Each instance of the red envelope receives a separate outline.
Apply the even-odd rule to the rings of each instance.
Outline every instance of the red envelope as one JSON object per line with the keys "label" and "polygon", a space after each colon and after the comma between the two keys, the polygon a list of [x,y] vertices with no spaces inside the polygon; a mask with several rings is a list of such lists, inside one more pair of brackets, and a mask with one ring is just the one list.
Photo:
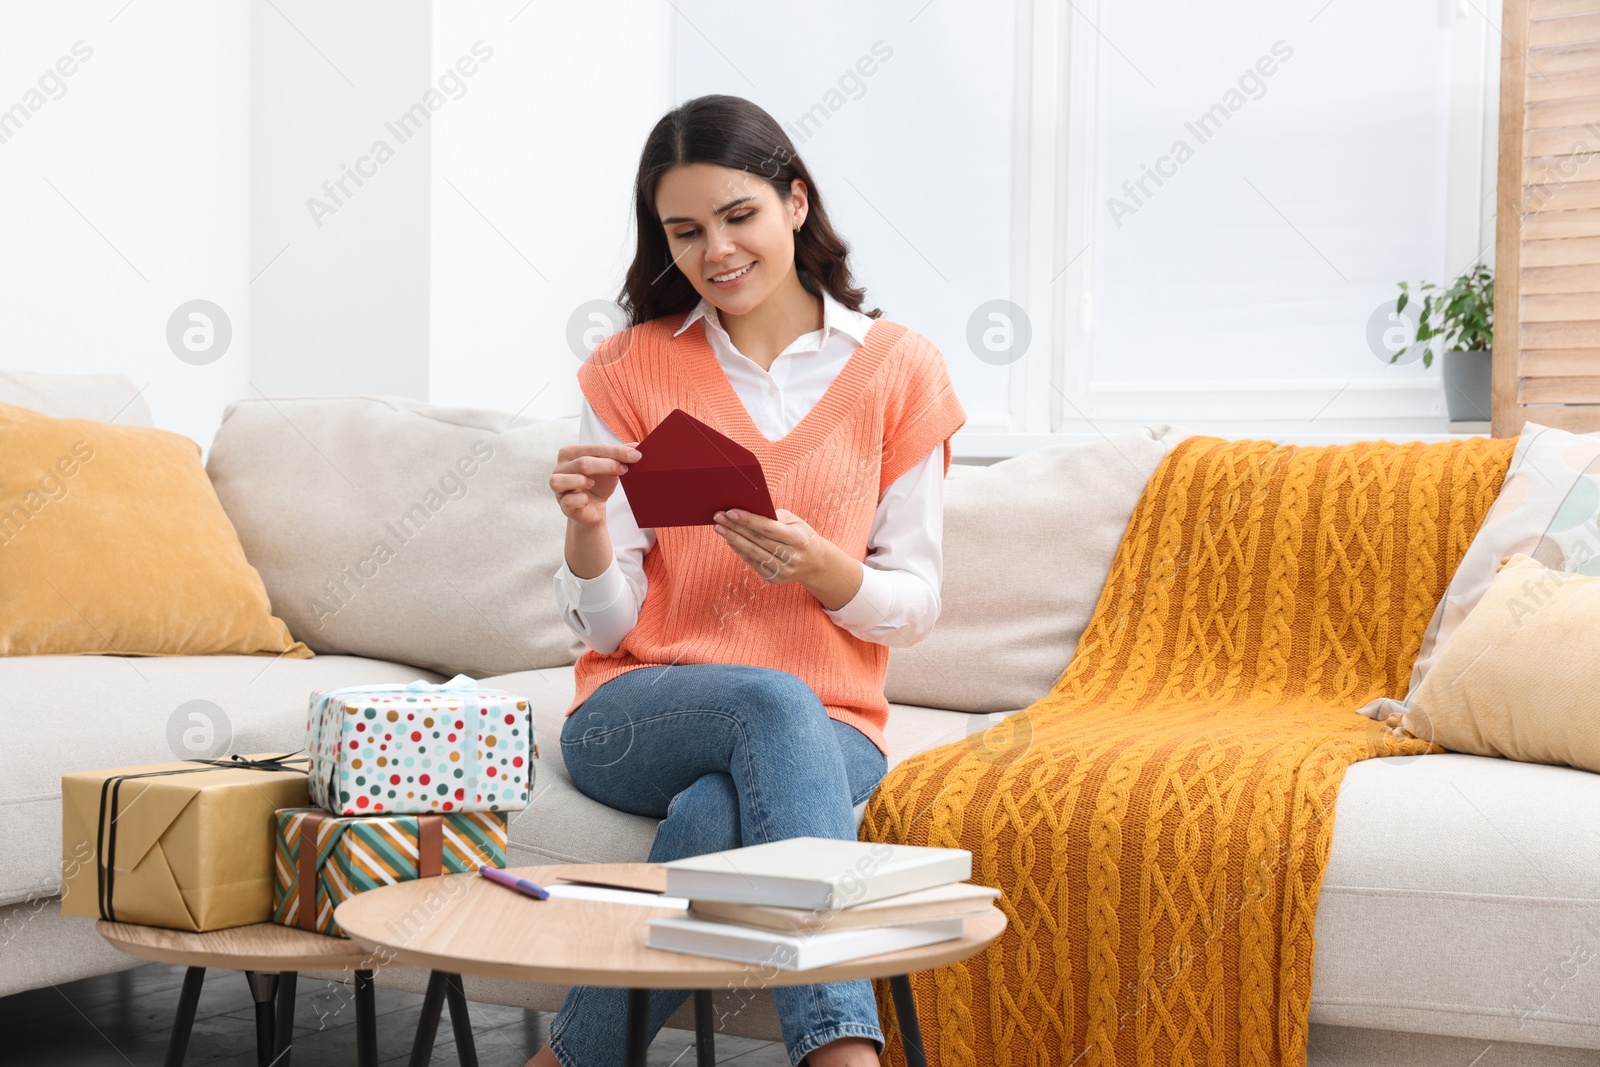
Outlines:
{"label": "red envelope", "polygon": [[618,478],[637,525],[642,528],[700,525],[714,525],[713,513],[736,508],[777,520],[763,470],[754,454],[725,435],[676,407],[636,447],[643,457]]}

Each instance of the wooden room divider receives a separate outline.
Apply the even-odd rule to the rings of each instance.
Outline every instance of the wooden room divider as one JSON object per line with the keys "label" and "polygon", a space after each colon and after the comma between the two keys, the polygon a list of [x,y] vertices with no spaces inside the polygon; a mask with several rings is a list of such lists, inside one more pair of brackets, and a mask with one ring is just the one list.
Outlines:
{"label": "wooden room divider", "polygon": [[1527,420],[1580,432],[1600,430],[1600,0],[1504,0],[1503,11],[1497,195],[1492,424],[1494,436],[1516,436]]}

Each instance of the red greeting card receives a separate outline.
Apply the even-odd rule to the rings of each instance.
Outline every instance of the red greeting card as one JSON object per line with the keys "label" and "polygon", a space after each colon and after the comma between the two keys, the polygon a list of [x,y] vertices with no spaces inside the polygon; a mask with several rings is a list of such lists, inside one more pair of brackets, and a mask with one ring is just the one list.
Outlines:
{"label": "red greeting card", "polygon": [[777,520],[764,473],[755,455],[724,434],[676,407],[636,446],[642,457],[618,478],[638,527],[647,528],[714,524],[713,513],[736,508]]}

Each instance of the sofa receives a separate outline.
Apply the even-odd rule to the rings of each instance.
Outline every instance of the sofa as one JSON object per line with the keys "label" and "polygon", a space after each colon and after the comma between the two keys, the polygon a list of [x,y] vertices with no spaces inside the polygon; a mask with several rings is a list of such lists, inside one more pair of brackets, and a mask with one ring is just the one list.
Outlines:
{"label": "sofa", "polygon": [[[572,663],[582,646],[556,617],[551,579],[560,561],[562,519],[545,485],[559,445],[576,439],[577,418],[541,420],[375,397],[239,402],[229,408],[206,463],[217,492],[280,617],[316,657],[59,655],[0,658],[9,724],[0,759],[0,995],[139,966],[97,937],[91,920],[60,916],[60,776],[66,772],[174,759],[172,724],[202,707],[233,752],[289,752],[303,746],[307,694],[324,686],[444,679],[462,672],[530,699],[540,746],[532,804],[511,819],[510,864],[635,861],[647,856],[656,821],[610,809],[581,795],[564,772],[557,740],[573,690]],[[1600,1062],[1600,774],[1447,752],[1353,763],[1339,788],[1332,844],[1317,904],[1308,1055],[1316,1067],[1564,1067]],[[946,486],[945,572],[939,625],[921,644],[890,651],[889,765],[944,747],[983,745],[995,726],[1044,695],[1071,660],[1146,481],[1185,430],[1155,424],[1089,444],[1053,446],[990,465],[953,463]],[[56,415],[149,425],[149,411],[125,378],[0,373],[0,400]],[[467,977],[469,999],[548,1011],[558,1008],[564,989]],[[716,995],[725,1032],[779,1040],[771,999]],[[379,565],[364,547],[406,513],[416,516],[403,545]],[[992,565],[1015,536],[1051,549],[1004,573]],[[426,975],[409,968],[380,970],[378,984],[420,992]],[[493,455],[467,476],[459,458],[484,441]],[[991,518],[995,498],[1016,502],[1003,528]],[[688,1004],[668,1025],[693,1027]],[[347,982],[347,973],[306,977]]]}

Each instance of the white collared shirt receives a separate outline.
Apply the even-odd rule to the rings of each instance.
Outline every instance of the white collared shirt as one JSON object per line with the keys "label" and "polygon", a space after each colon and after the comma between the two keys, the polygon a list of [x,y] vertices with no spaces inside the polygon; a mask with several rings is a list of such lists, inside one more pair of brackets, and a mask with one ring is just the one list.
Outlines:
{"label": "white collared shirt", "polygon": [[[899,648],[917,643],[930,631],[939,614],[942,576],[942,485],[944,474],[942,444],[890,485],[881,497],[872,523],[860,589],[850,601],[836,610],[823,609],[835,623],[861,639]],[[865,337],[873,318],[845,307],[823,290],[824,327],[801,336],[776,357],[769,372],[737,350],[720,323],[715,307],[702,298],[674,337],[701,321],[713,352],[754,423],[769,440],[779,440],[795,427],[819,400]],[[605,571],[590,580],[576,577],[564,561],[554,576],[555,595],[564,621],[592,650],[610,655],[635,625],[648,588],[642,561],[657,540],[653,529],[637,527],[620,483],[607,502],[607,526],[615,557]],[[584,399],[578,442],[622,444]]]}

